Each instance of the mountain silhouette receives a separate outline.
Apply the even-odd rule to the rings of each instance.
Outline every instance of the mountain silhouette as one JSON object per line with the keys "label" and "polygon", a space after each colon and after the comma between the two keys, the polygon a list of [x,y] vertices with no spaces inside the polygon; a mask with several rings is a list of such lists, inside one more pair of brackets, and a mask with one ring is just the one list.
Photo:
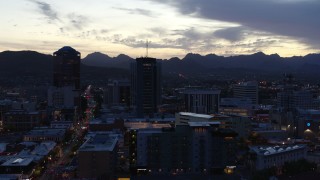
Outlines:
{"label": "mountain silhouette", "polygon": [[[320,75],[320,54],[309,54],[305,56],[281,57],[277,54],[266,55],[262,52],[258,52],[250,55],[240,55],[227,57],[210,54],[203,56],[199,54],[189,53],[182,59],[175,57],[165,60],[160,61],[162,65],[162,70],[164,75],[178,75],[182,74],[186,76],[190,76],[218,74],[236,77],[240,74],[252,75],[265,75],[270,76],[275,74],[280,75],[286,73],[292,73],[298,75],[308,76],[313,78]],[[52,80],[53,67],[52,63],[53,59],[52,55],[43,54],[33,51],[5,51],[0,53],[0,82],[14,81],[14,79],[25,79],[26,77],[35,78],[43,77],[47,80]],[[129,70],[130,64],[134,59],[124,54],[121,54],[115,57],[111,57],[105,54],[99,52],[95,52],[86,56],[81,60],[82,64],[81,69],[81,77],[84,81],[99,80],[103,83],[103,79],[110,77],[124,77],[129,76]]]}
{"label": "mountain silhouette", "polygon": [[100,53],[101,52],[94,52],[96,53],[92,53],[86,56],[82,61],[83,64],[90,66],[104,67],[121,68],[125,69],[129,68],[129,64],[132,59],[132,58],[126,55],[122,54],[121,54],[116,57],[109,57],[108,55]]}

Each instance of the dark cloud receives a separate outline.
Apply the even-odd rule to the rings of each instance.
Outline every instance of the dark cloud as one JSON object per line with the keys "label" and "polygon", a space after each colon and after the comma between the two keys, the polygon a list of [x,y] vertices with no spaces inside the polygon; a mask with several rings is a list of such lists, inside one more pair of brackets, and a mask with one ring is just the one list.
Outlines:
{"label": "dark cloud", "polygon": [[135,14],[142,15],[150,17],[154,17],[155,15],[152,11],[144,9],[138,8],[132,9],[126,8],[122,8],[114,7],[114,9],[118,9],[119,10],[128,12],[130,14]]}
{"label": "dark cloud", "polygon": [[[176,7],[183,14],[190,15],[194,15],[202,18],[218,20],[237,23],[256,30],[260,30],[283,36],[290,36],[307,43],[314,45],[320,45],[320,34],[317,29],[320,29],[320,22],[318,18],[320,15],[320,1],[312,0],[299,1],[279,0],[278,1],[272,0],[183,0],[179,1],[173,0],[149,0],[152,1],[156,1],[160,3],[165,3]],[[237,39],[238,35],[233,38]]]}
{"label": "dark cloud", "polygon": [[51,23],[55,21],[60,21],[59,16],[58,18],[58,13],[54,10],[52,9],[51,5],[45,2],[33,0],[30,0],[30,2],[32,2],[36,4],[40,10],[42,14],[46,16],[48,18],[48,22]]}
{"label": "dark cloud", "polygon": [[244,27],[240,26],[241,27],[232,27],[218,30],[214,32],[214,35],[215,37],[225,39],[232,42],[239,41],[244,39],[246,34],[246,29]]}
{"label": "dark cloud", "polygon": [[[213,43],[214,38],[211,32],[204,33],[198,31],[193,27],[181,30],[173,30],[171,33],[167,30],[160,28],[156,28],[148,29],[152,32],[156,32],[160,31],[161,33],[165,33],[169,36],[162,38],[156,42],[153,42],[151,37],[149,47],[157,49],[160,48],[167,48],[180,49],[186,51],[210,51],[214,48],[221,47],[221,45]],[[106,39],[111,41],[112,43],[121,44],[131,47],[136,48],[144,48],[146,45],[146,39],[140,38],[139,39],[140,35],[134,36],[124,37],[120,34],[116,34]],[[100,40],[106,40],[101,37]]]}

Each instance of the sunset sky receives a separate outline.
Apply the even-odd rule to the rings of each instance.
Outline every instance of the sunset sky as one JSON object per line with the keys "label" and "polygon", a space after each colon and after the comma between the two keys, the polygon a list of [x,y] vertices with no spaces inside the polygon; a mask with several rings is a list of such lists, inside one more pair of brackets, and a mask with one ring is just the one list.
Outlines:
{"label": "sunset sky", "polygon": [[242,54],[250,54],[261,51],[267,54],[277,53],[282,56],[304,55],[310,53],[320,53],[320,0],[314,0],[89,0],[14,0],[6,1],[2,0],[0,4],[0,51],[9,50],[33,50],[49,54],[63,46],[69,45],[81,52],[83,57],[92,52],[101,52],[113,56],[124,54],[134,57],[145,55],[145,49],[146,39],[150,41],[149,55],[158,58],[182,57],[191,52],[205,55],[211,53],[227,56]]}

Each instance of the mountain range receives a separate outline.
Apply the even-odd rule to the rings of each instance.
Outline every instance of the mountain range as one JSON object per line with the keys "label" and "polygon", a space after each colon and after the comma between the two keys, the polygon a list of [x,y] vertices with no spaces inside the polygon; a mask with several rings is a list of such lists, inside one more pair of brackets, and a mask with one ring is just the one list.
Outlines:
{"label": "mountain range", "polygon": [[[226,57],[213,54],[209,54],[204,56],[197,54],[190,53],[181,59],[174,57],[170,59],[161,61],[164,73],[182,73],[186,74],[203,73],[209,73],[213,71],[231,71],[241,70],[250,72],[271,73],[280,73],[309,74],[320,74],[320,54],[309,54],[305,56],[281,57],[277,54],[267,55],[261,52],[249,55],[242,55]],[[82,63],[89,66],[110,67],[124,69],[129,69],[129,65],[133,58],[122,54],[116,57],[111,58],[108,55],[97,52],[89,55],[82,59]]]}
{"label": "mountain range", "polygon": [[[182,59],[175,57],[165,60],[158,60],[162,65],[163,74],[172,77],[182,75],[192,77],[198,75],[208,77],[213,74],[218,75],[226,75],[238,78],[245,73],[246,76],[257,75],[276,75],[279,77],[285,73],[291,73],[297,76],[303,76],[309,78],[317,78],[320,74],[320,54],[310,54],[305,56],[281,57],[277,54],[267,55],[261,52],[249,55],[242,55],[226,57],[213,54],[209,54],[204,56],[197,54],[189,53]],[[35,79],[39,79],[44,78],[51,81],[53,68],[52,63],[53,59],[52,55],[43,54],[33,51],[5,51],[0,53],[0,83],[19,80],[26,84],[26,77],[29,77],[31,83]],[[81,69],[81,76],[84,81],[98,81],[105,82],[104,79],[115,77],[128,77],[130,64],[134,59],[122,53],[114,58],[102,53],[96,52],[86,56],[81,60],[82,64]]]}

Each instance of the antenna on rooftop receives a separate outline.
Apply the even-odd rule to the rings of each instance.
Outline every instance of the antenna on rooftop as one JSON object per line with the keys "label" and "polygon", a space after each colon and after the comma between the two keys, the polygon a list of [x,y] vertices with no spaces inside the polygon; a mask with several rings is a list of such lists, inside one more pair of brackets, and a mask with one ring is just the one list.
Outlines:
{"label": "antenna on rooftop", "polygon": [[148,54],[149,42],[147,38],[146,45],[146,57],[148,57]]}

